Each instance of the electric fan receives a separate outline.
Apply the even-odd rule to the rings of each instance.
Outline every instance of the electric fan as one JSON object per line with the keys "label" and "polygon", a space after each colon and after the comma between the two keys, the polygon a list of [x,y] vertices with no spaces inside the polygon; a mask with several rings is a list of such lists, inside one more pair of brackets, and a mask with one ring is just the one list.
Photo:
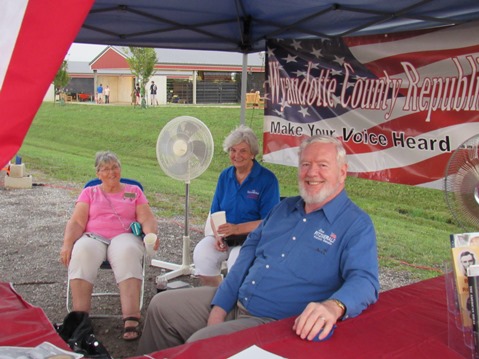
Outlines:
{"label": "electric fan", "polygon": [[182,264],[178,264],[152,259],[151,265],[172,270],[164,276],[169,279],[184,275],[188,275],[192,273],[188,216],[189,212],[189,187],[190,181],[199,176],[207,169],[212,160],[214,149],[214,144],[212,136],[208,128],[203,122],[196,118],[188,116],[180,116],[168,122],[161,131],[158,138],[156,149],[157,159],[161,168],[168,176],[185,182],[185,231],[183,239]]}
{"label": "electric fan", "polygon": [[445,185],[445,199],[450,210],[455,219],[464,232],[473,232],[478,230],[479,226],[479,135],[475,135],[464,142],[454,151],[450,158],[446,169],[444,187]]}

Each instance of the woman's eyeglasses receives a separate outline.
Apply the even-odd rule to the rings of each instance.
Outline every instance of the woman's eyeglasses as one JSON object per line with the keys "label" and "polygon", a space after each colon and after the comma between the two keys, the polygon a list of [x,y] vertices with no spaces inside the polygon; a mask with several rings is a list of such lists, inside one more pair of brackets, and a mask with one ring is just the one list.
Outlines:
{"label": "woman's eyeglasses", "polygon": [[242,156],[245,156],[251,153],[249,150],[245,149],[241,149],[237,150],[233,148],[229,148],[228,151],[230,155],[234,155],[238,154]]}
{"label": "woman's eyeglasses", "polygon": [[112,171],[115,172],[119,170],[121,168],[117,165],[115,165],[110,168],[107,167],[103,168],[102,168],[98,171],[104,173]]}

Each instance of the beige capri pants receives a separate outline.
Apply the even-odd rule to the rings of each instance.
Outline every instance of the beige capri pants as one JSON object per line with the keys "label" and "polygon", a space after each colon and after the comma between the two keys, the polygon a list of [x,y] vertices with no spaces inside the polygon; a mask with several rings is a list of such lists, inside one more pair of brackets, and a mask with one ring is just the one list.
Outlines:
{"label": "beige capri pants", "polygon": [[77,240],[74,245],[68,271],[69,280],[76,279],[82,279],[94,284],[97,277],[99,268],[103,261],[108,259],[114,273],[116,283],[119,283],[127,279],[132,278],[142,279],[142,261],[144,253],[144,245],[140,238],[132,233],[123,233],[113,238],[109,245],[97,240],[84,235]]}

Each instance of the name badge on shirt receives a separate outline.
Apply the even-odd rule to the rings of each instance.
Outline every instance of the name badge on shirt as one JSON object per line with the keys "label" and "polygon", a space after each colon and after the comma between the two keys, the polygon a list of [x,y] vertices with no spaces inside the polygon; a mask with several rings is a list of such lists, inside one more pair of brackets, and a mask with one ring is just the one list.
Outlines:
{"label": "name badge on shirt", "polygon": [[136,194],[134,193],[129,192],[125,192],[123,198],[125,199],[129,199],[131,200],[136,198]]}

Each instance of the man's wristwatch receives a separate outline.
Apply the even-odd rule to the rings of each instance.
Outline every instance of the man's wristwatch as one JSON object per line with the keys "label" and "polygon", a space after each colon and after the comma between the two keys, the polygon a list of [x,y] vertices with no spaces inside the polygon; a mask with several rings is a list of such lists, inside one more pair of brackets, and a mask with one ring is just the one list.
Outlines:
{"label": "man's wristwatch", "polygon": [[336,299],[331,299],[331,301],[332,301],[341,309],[342,313],[341,317],[340,318],[340,319],[344,318],[344,317],[346,314],[346,306],[340,301]]}

